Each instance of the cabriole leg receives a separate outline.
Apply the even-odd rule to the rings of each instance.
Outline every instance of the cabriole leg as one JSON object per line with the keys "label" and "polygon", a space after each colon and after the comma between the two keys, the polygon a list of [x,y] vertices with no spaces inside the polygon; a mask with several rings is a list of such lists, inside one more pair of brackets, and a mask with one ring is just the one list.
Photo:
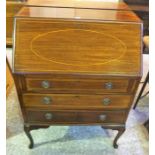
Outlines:
{"label": "cabriole leg", "polygon": [[30,149],[34,147],[34,144],[33,139],[31,133],[30,134],[31,129],[29,125],[24,125],[24,130],[26,134],[29,139],[30,142],[29,147]]}
{"label": "cabriole leg", "polygon": [[118,127],[116,126],[110,127],[104,126],[100,126],[104,129],[107,129],[118,130],[118,133],[115,138],[113,142],[113,146],[114,148],[118,148],[118,146],[117,142],[120,137],[124,132],[125,130],[125,126]]}
{"label": "cabriole leg", "polygon": [[113,142],[113,146],[114,148],[118,148],[118,146],[117,142],[121,135],[124,133],[125,129],[126,128],[119,128],[118,131],[118,133],[115,138]]}

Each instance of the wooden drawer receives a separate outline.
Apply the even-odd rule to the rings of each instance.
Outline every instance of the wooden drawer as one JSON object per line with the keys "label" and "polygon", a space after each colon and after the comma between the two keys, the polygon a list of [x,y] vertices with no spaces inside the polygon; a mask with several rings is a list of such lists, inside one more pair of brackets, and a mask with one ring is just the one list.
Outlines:
{"label": "wooden drawer", "polygon": [[88,95],[66,94],[24,94],[23,97],[23,102],[25,107],[45,108],[47,109],[47,108],[52,110],[53,109],[95,109],[127,109],[130,105],[131,104],[132,96],[128,95]]}
{"label": "wooden drawer", "polygon": [[94,124],[101,123],[124,123],[124,122],[126,118],[126,111],[101,111],[103,112],[95,111],[46,111],[26,110],[27,121],[30,123],[50,123],[61,124],[65,123],[66,124],[71,123],[75,124],[77,123],[81,124],[94,123]]}
{"label": "wooden drawer", "polygon": [[132,92],[135,85],[135,81],[126,78],[122,79],[109,78],[100,80],[80,79],[76,78],[78,79],[54,79],[46,78],[46,76],[43,78],[26,78],[26,90],[31,91],[37,92],[41,91],[48,92],[65,93],[69,92],[68,93],[91,93],[115,93],[115,92],[119,93],[123,93]]}

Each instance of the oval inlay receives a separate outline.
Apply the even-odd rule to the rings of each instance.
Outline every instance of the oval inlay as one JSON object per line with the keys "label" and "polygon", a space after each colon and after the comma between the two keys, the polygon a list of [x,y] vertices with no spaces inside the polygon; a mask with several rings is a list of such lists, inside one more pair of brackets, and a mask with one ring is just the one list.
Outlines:
{"label": "oval inlay", "polygon": [[67,29],[65,30],[52,31],[42,34],[40,34],[33,38],[31,42],[31,49],[33,53],[42,59],[56,63],[67,65],[82,66],[99,65],[120,59],[124,54],[126,51],[126,47],[124,43],[120,40],[114,36],[108,34],[104,34],[103,32],[94,31],[81,29]]}

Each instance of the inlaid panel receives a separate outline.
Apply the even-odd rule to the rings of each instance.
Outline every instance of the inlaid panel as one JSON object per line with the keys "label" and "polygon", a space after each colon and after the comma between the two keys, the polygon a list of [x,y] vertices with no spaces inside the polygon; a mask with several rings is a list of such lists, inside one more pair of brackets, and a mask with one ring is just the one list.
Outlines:
{"label": "inlaid panel", "polygon": [[[122,41],[115,37],[104,33],[91,30],[73,29],[68,29],[64,30],[60,30],[49,32],[35,36],[31,42],[31,50],[35,55],[41,59],[42,59],[55,63],[74,66],[85,66],[100,65],[105,64],[120,58],[126,51],[126,47],[124,43]],[[113,42],[113,47],[109,48],[110,47],[112,42]],[[94,44],[95,40],[97,40],[96,44]],[[101,58],[97,60],[96,62],[96,58]],[[102,39],[106,37],[106,40]],[[50,50],[52,54],[49,53]],[[41,44],[44,42],[44,45]],[[43,40],[47,40],[46,42]],[[119,50],[116,52],[114,51]]]}
{"label": "inlaid panel", "polygon": [[141,71],[140,65],[141,65],[140,55],[141,49],[140,30],[141,26],[140,24],[120,23],[105,23],[107,22],[100,23],[84,22],[54,21],[50,20],[26,19],[18,18],[16,22],[16,37],[14,72],[64,72],[75,73],[104,74],[139,75]]}

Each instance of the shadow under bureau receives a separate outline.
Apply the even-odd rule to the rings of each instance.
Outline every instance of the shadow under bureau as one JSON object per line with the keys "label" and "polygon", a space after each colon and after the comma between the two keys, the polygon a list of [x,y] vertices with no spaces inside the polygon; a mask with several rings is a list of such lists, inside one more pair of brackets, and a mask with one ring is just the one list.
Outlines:
{"label": "shadow under bureau", "polygon": [[135,95],[141,76],[141,46],[142,24],[138,17],[133,12],[129,10],[124,11],[120,10],[106,10],[71,8],[34,7],[33,7],[24,7],[17,15],[15,19],[14,46],[13,73],[20,103],[24,119],[24,129],[30,140],[30,149],[34,145],[30,131],[39,128],[46,128],[51,125],[99,125],[104,128],[114,129],[119,131],[113,143],[115,148],[117,148],[117,140],[125,130],[125,123]]}

